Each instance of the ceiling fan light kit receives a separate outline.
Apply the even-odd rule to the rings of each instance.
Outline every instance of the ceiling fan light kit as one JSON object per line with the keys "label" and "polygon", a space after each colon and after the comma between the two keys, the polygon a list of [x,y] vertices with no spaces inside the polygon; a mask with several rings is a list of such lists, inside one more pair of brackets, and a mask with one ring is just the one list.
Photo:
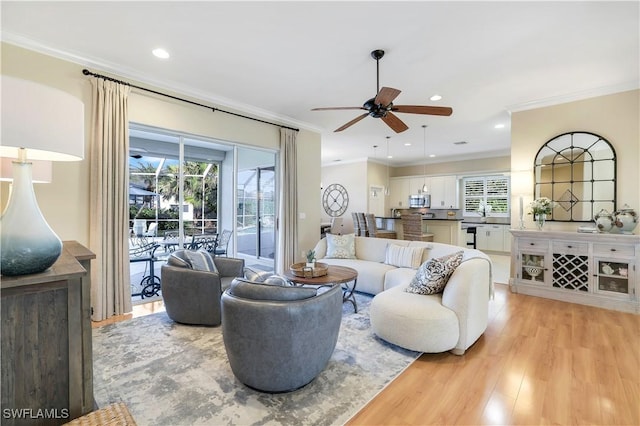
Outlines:
{"label": "ceiling fan light kit", "polygon": [[376,60],[376,72],[377,76],[376,83],[376,96],[364,102],[363,107],[331,107],[313,108],[312,111],[333,110],[362,110],[367,111],[359,116],[336,129],[335,132],[343,131],[368,116],[381,119],[393,130],[397,133],[401,133],[409,128],[394,112],[405,113],[429,115],[450,116],[453,112],[451,107],[442,107],[418,105],[394,105],[393,101],[401,92],[400,90],[388,87],[382,87],[380,90],[379,77],[379,62],[385,53],[383,50],[378,49],[371,52],[372,58]]}

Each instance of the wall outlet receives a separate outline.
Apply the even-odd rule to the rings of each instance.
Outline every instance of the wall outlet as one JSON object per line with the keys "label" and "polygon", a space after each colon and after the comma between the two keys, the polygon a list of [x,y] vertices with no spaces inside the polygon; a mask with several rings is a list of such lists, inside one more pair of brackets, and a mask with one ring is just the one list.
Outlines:
{"label": "wall outlet", "polygon": [[302,212],[300,212],[299,215],[299,219],[304,220],[302,219],[306,219],[306,213]]}

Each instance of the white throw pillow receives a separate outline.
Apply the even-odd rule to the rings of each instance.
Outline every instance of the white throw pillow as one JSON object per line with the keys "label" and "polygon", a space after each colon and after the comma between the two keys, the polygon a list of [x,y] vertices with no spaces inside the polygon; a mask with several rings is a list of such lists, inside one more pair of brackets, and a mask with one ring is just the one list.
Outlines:
{"label": "white throw pillow", "polygon": [[416,269],[420,266],[424,249],[423,247],[413,247],[401,246],[393,244],[389,244],[386,250],[385,263],[391,265],[399,267],[404,267]]}
{"label": "white throw pillow", "polygon": [[463,255],[463,250],[451,255],[438,258],[431,259],[422,264],[409,285],[404,292],[426,295],[439,293],[443,291],[450,277],[462,261]]}
{"label": "white throw pillow", "polygon": [[343,234],[345,235],[326,234],[327,246],[327,252],[324,258],[351,259],[356,259],[355,250],[355,234]]}

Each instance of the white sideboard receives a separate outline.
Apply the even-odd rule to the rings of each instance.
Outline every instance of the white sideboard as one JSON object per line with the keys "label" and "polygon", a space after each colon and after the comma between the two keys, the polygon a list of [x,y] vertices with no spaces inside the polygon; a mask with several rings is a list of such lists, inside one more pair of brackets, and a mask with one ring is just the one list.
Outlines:
{"label": "white sideboard", "polygon": [[513,292],[628,312],[640,313],[640,305],[638,296],[640,275],[640,236],[619,234],[595,234],[568,232],[525,230],[510,230],[514,237],[512,251],[512,275],[510,283]]}

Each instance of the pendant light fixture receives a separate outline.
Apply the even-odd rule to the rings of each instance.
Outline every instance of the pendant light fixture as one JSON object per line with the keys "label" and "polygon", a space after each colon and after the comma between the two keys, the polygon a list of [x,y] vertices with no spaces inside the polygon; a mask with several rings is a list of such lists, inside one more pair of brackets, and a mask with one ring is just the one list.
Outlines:
{"label": "pendant light fixture", "polygon": [[389,184],[389,157],[390,159],[389,152],[389,142],[390,136],[386,136],[386,171],[387,175],[385,191],[384,192],[385,196],[389,196],[390,195]]}
{"label": "pendant light fixture", "polygon": [[422,125],[423,131],[423,179],[424,181],[422,189],[423,194],[428,192],[428,188],[426,182],[426,157],[427,159],[426,152],[426,131],[427,125]]}
{"label": "pendant light fixture", "polygon": [[[377,151],[378,145],[373,145],[374,151],[374,161],[378,160],[377,159]],[[371,192],[371,197],[377,198],[378,192],[374,189],[372,187]]]}

